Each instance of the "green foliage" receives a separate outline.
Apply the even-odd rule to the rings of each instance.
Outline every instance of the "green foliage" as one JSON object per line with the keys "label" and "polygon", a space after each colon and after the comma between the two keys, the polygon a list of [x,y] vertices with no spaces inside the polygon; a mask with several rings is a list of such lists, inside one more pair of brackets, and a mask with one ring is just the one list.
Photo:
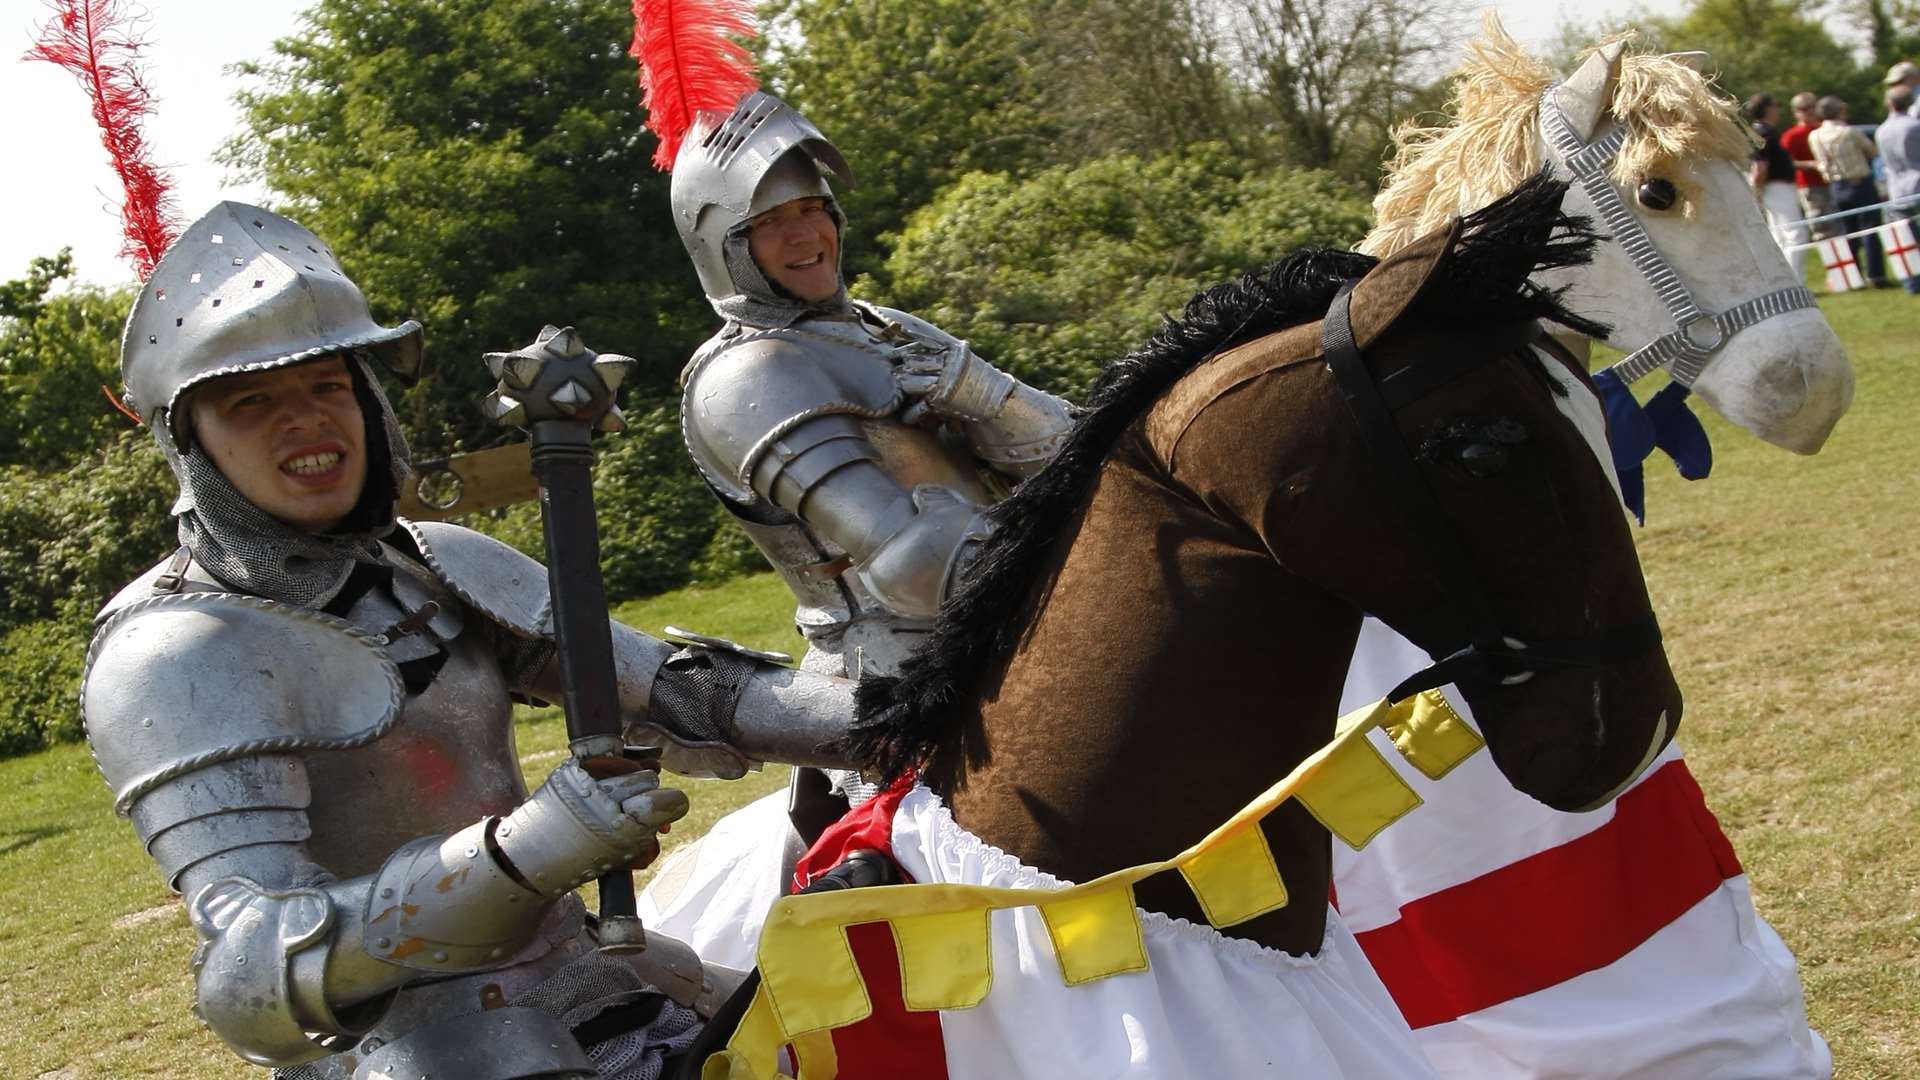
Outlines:
{"label": "green foliage", "polygon": [[1580,52],[1604,35],[1632,26],[1640,30],[1634,49],[1659,52],[1702,51],[1708,54],[1706,69],[1728,95],[1742,101],[1760,92],[1770,93],[1783,104],[1783,126],[1794,122],[1785,102],[1803,89],[1848,100],[1855,123],[1877,120],[1885,112],[1879,98],[1879,80],[1885,67],[1860,66],[1849,47],[1834,40],[1819,4],[1808,0],[1696,0],[1677,14],[1639,13],[1629,22],[1563,29],[1562,39],[1554,54],[1568,73]]}
{"label": "green foliage", "polygon": [[87,624],[83,621],[53,620],[20,626],[0,635],[0,700],[0,757],[29,752],[62,742],[78,741],[83,735],[77,698],[88,640]]}
{"label": "green foliage", "polygon": [[49,618],[83,622],[123,585],[176,547],[175,526],[168,512],[177,487],[152,437],[143,431],[128,431],[96,455],[64,470],[47,472],[18,467],[0,469],[0,581],[0,631]]}
{"label": "green foliage", "polygon": [[712,322],[668,213],[668,178],[649,164],[655,141],[643,128],[635,63],[624,53],[633,31],[627,6],[591,0],[422,0],[369,4],[353,0],[319,0],[305,14],[301,32],[276,42],[277,60],[241,68],[258,83],[239,97],[247,127],[225,149],[224,158],[263,178],[285,199],[285,210],[331,243],[382,319],[418,318],[426,326],[433,376],[396,403],[419,450],[435,453],[497,439],[475,406],[490,382],[478,358],[484,352],[520,346],[546,322],[576,325],[590,345],[647,360],[628,393],[658,398]]}
{"label": "green foliage", "polygon": [[63,249],[57,256],[34,258],[27,278],[0,283],[0,461],[46,468],[67,466],[109,443],[130,423],[112,408],[101,388],[119,386],[118,358],[120,333],[132,300],[132,291],[83,286],[49,296],[55,282],[72,274],[71,252]]}
{"label": "green foliage", "polygon": [[782,32],[768,41],[804,38],[804,48],[777,52],[764,62],[764,79],[827,134],[848,160],[858,183],[837,186],[850,221],[843,258],[850,277],[883,270],[885,255],[907,215],[956,178],[972,170],[1016,170],[1044,157],[1055,129],[1037,109],[1040,75],[1029,67],[1027,47],[1033,39],[1036,4],[1014,0],[779,0],[768,9]]}
{"label": "green foliage", "polygon": [[1266,263],[1306,243],[1349,246],[1365,233],[1371,218],[1362,192],[1324,172],[1257,170],[1220,148],[1199,147],[1180,157],[1144,161],[1126,154],[1050,169],[1023,181],[1000,173],[967,175],[912,219],[891,261],[892,288],[882,301],[920,314],[970,342],[985,356],[1034,383],[1077,398],[1102,367],[1142,340],[1164,313],[1176,312],[1202,287]]}

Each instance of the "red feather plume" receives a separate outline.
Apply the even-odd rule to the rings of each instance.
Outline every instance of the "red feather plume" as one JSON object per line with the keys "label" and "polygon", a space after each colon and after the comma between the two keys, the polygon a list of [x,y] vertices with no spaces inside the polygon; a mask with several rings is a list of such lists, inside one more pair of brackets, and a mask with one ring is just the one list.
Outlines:
{"label": "red feather plume", "polygon": [[758,88],[749,52],[735,37],[754,37],[753,0],[632,0],[636,28],[630,52],[640,63],[644,104],[649,113],[648,122],[661,141],[652,161],[662,171],[671,170],[683,137],[701,111],[730,111],[741,98]]}
{"label": "red feather plume", "polygon": [[154,104],[137,61],[144,44],[132,31],[133,20],[119,0],[52,0],[53,18],[41,29],[36,43],[24,59],[52,62],[73,74],[91,99],[93,115],[125,192],[122,214],[125,241],[120,254],[132,260],[143,282],[180,231],[171,211],[170,178],[150,160],[141,129]]}

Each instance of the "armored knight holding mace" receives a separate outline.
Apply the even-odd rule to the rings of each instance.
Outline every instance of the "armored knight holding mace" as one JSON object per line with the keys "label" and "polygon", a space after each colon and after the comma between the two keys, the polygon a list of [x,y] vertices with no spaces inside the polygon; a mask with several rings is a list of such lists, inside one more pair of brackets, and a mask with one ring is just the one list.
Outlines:
{"label": "armored knight holding mace", "polygon": [[[174,237],[160,201],[163,178],[134,155],[149,183],[129,185],[130,221],[146,279],[128,320],[121,357],[128,405],[150,426],[178,481],[179,549],[123,589],[99,614],[81,690],[88,739],[121,814],[128,816],[202,939],[190,961],[196,1014],[241,1057],[287,1078],[652,1078],[698,1034],[702,1015],[735,981],[661,934],[642,953],[609,954],[574,891],[586,881],[652,860],[658,831],[685,813],[688,801],[641,761],[613,774],[570,759],[529,795],[513,747],[511,702],[569,697],[556,655],[556,613],[545,567],[509,547],[456,525],[396,520],[394,509],[408,450],[378,373],[410,381],[422,370],[421,325],[381,326],[327,244],[293,221],[257,207],[222,202]],[[618,744],[655,747],[667,767],[698,776],[739,776],[757,759],[834,765],[817,749],[843,730],[852,710],[849,683],[722,652],[678,648],[616,623],[607,628]],[[48,56],[97,75],[105,26],[77,17],[47,27]],[[549,335],[536,345],[574,356],[578,342]]]}

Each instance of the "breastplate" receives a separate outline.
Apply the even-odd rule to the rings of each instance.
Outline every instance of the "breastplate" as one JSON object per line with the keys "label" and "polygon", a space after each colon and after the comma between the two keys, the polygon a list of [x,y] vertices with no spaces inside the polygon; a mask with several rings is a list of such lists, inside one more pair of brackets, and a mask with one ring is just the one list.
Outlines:
{"label": "breastplate", "polygon": [[[707,343],[689,367],[683,421],[687,444],[703,475],[797,598],[796,627],[816,645],[857,621],[895,619],[865,591],[845,561],[846,552],[742,483],[776,435],[823,416],[855,417],[880,466],[906,492],[923,483],[945,487],[982,506],[994,501],[974,454],[957,427],[908,424],[901,415],[911,404],[894,383],[892,352],[915,337],[903,324],[874,317],[805,319],[787,328],[741,334],[736,327]],[[938,331],[922,325],[919,335],[938,335]]]}
{"label": "breastplate", "polygon": [[[387,648],[395,662],[417,661],[440,648],[447,656],[425,691],[409,694],[397,723],[387,735],[359,749],[305,755],[312,784],[310,849],[319,863],[343,878],[371,872],[399,845],[415,837],[453,832],[487,815],[505,815],[527,797],[515,749],[509,687],[487,643],[487,623],[469,612],[459,619],[444,616],[420,630],[394,638]],[[347,618],[368,631],[382,634],[419,607],[419,586],[400,577],[405,571],[395,570],[401,600],[385,589],[372,589],[356,603]],[[458,601],[443,592],[433,598],[448,613],[462,612]],[[434,624],[450,632],[451,640],[437,640]]]}

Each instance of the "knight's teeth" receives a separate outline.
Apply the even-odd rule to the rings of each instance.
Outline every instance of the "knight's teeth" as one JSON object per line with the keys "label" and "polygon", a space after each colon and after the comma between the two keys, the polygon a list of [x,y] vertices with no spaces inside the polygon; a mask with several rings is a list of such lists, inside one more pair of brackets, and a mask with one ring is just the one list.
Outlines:
{"label": "knight's teeth", "polygon": [[341,459],[339,452],[326,452],[306,455],[285,463],[282,467],[285,471],[300,474],[315,474],[326,471]]}

